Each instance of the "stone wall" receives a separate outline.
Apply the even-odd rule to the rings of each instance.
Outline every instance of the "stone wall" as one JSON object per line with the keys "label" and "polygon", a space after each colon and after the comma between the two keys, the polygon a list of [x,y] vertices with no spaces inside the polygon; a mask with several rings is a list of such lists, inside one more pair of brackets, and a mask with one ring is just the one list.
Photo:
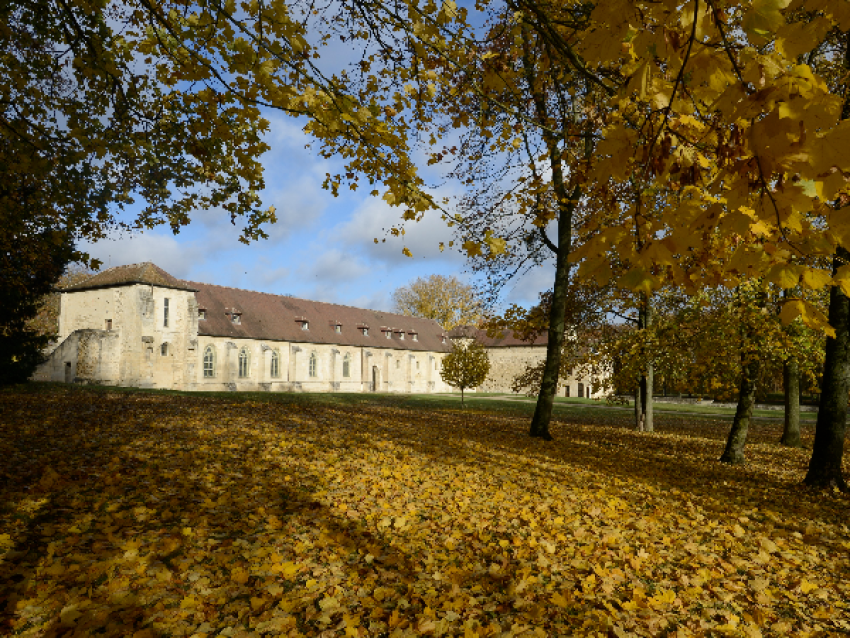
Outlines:
{"label": "stone wall", "polygon": [[[546,345],[529,346],[521,346],[497,347],[488,349],[491,365],[487,380],[475,391],[482,392],[490,392],[509,393],[513,392],[512,386],[515,378],[523,373],[530,366],[536,365],[544,360],[546,355]],[[604,392],[595,383],[594,378],[577,375],[572,375],[559,380],[558,396],[597,398],[604,396]]]}
{"label": "stone wall", "polygon": [[118,334],[110,331],[93,329],[82,329],[73,332],[54,349],[46,362],[39,367],[33,377],[33,380],[75,383],[87,383],[109,385],[118,385],[118,363],[120,356],[120,342]]}

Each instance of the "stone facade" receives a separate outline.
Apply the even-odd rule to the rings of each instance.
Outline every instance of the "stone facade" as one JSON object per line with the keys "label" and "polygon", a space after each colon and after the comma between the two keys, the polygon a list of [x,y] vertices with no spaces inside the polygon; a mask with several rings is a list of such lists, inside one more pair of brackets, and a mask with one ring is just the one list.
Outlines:
{"label": "stone facade", "polygon": [[433,321],[176,280],[150,263],[114,268],[62,292],[59,327],[59,343],[33,379],[137,387],[193,390],[428,393],[453,391],[439,376],[441,361],[450,347],[443,329]]}
{"label": "stone facade", "polygon": [[[122,386],[183,389],[190,385],[197,371],[197,305],[193,291],[142,284],[132,284],[123,286],[63,292],[61,298],[59,329],[59,346],[42,369],[47,368],[51,380],[59,380],[56,368],[62,368],[61,380],[65,380],[67,364],[71,364],[73,380]],[[97,365],[89,361],[94,355],[91,350],[96,335],[101,347],[100,359]],[[41,378],[41,369],[35,378]]]}
{"label": "stone facade", "polygon": [[[179,280],[149,263],[112,268],[62,292],[59,326],[59,343],[33,379],[163,389],[226,391],[361,392],[423,393],[456,391],[441,380],[440,366],[454,339],[480,338],[488,349],[492,366],[488,379],[477,391],[512,392],[513,378],[545,357],[546,337],[529,344],[510,337],[495,340],[475,328],[464,327],[447,334],[431,320]],[[602,395],[586,378],[563,379],[559,395],[594,397]]]}

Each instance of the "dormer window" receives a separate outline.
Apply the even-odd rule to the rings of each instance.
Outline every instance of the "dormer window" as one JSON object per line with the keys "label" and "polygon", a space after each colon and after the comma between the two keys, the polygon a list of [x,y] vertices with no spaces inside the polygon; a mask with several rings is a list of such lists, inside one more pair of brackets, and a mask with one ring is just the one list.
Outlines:
{"label": "dormer window", "polygon": [[441,343],[444,344],[446,343],[446,337],[445,335],[441,335]]}
{"label": "dormer window", "polygon": [[307,331],[305,330],[309,330],[309,322],[305,320],[301,322],[301,329]]}
{"label": "dormer window", "polygon": [[231,313],[231,320],[233,324],[241,324],[241,313],[235,312],[235,311]]}
{"label": "dormer window", "polygon": [[386,339],[391,339],[392,337],[392,331],[388,329],[385,333],[386,337]]}
{"label": "dormer window", "polygon": [[418,334],[416,333],[412,333],[412,340],[414,341],[418,341]]}
{"label": "dormer window", "polygon": [[338,334],[341,333],[341,324],[337,323],[333,325],[334,332]]}
{"label": "dormer window", "polygon": [[368,327],[362,327],[361,329],[363,336],[368,336],[369,332],[367,331],[369,330]]}
{"label": "dormer window", "polygon": [[207,316],[207,312],[206,309],[199,309],[198,312],[198,319],[201,320],[206,320]]}
{"label": "dormer window", "polygon": [[405,338],[405,334],[403,331],[399,331],[399,338],[400,340],[404,340]]}

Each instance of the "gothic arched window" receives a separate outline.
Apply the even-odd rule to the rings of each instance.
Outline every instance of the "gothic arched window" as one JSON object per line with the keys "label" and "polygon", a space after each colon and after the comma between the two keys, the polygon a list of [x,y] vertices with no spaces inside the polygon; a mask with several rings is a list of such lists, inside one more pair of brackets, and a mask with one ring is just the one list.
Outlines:
{"label": "gothic arched window", "polygon": [[247,378],[249,375],[249,365],[250,361],[249,359],[250,355],[247,347],[243,347],[239,352],[238,361],[238,376],[241,378]]}
{"label": "gothic arched window", "polygon": [[349,354],[346,354],[343,359],[342,370],[342,375],[345,379],[350,377],[350,360],[351,358]]}
{"label": "gothic arched window", "polygon": [[276,378],[280,376],[280,354],[278,350],[272,350],[271,360],[270,375],[272,378]]}
{"label": "gothic arched window", "polygon": [[311,353],[309,360],[309,377],[313,378],[317,377],[317,358],[315,353]]}
{"label": "gothic arched window", "polygon": [[206,347],[203,358],[203,376],[206,378],[211,378],[215,376],[215,350],[211,345]]}

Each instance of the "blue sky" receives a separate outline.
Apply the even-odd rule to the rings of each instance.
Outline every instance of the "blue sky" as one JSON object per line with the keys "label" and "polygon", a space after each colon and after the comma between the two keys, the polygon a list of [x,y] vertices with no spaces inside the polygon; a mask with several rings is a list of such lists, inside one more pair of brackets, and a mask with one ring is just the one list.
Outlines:
{"label": "blue sky", "polygon": [[[434,274],[453,275],[470,282],[463,255],[455,250],[439,251],[438,244],[453,238],[437,212],[426,216],[422,222],[408,225],[408,233],[403,239],[388,237],[385,243],[374,244],[374,237],[384,238],[383,229],[396,223],[402,211],[389,207],[382,199],[368,196],[368,189],[341,192],[337,199],[320,187],[326,173],[338,170],[338,163],[320,158],[315,151],[304,148],[310,141],[297,120],[283,115],[266,114],[272,124],[266,139],[272,149],[263,156],[267,188],[262,194],[264,206],[275,205],[279,222],[268,228],[270,237],[247,246],[238,242],[239,227],[231,225],[228,215],[219,210],[199,211],[177,236],[164,227],[136,235],[122,234],[101,242],[81,246],[107,267],[150,260],[178,278],[382,310],[391,310],[391,291],[417,278]],[[504,301],[532,304],[540,291],[550,287],[553,270],[541,267],[508,290]],[[405,244],[415,254],[412,259],[401,254]],[[452,195],[450,184],[439,194]]]}

